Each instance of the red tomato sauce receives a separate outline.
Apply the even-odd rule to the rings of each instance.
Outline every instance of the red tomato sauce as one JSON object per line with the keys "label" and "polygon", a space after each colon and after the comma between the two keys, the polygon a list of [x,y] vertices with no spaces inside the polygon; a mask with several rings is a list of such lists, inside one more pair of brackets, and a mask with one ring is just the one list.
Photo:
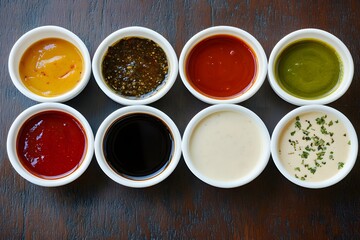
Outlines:
{"label": "red tomato sauce", "polygon": [[80,164],[86,151],[86,134],[80,123],[73,117],[66,113],[58,111],[46,111],[37,114],[25,122],[18,133],[17,142],[17,154],[21,162],[26,169],[36,176],[49,179],[53,179],[63,177],[75,171]]}
{"label": "red tomato sauce", "polygon": [[187,58],[185,70],[191,85],[200,92],[210,97],[217,98],[227,98],[242,94],[251,87],[256,75],[256,56],[252,49],[244,42],[240,39],[229,35],[219,35],[205,39],[198,43],[190,52]]}

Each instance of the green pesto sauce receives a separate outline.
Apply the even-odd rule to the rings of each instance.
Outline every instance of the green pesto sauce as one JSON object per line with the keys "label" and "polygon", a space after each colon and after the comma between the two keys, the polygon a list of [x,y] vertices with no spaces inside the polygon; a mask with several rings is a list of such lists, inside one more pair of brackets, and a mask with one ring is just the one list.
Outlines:
{"label": "green pesto sauce", "polygon": [[276,60],[275,67],[276,80],[283,89],[290,94],[296,97],[304,99],[318,99],[328,95],[334,91],[338,87],[342,77],[342,63],[335,49],[323,42],[312,39],[307,39],[296,42],[288,46],[279,56]]}

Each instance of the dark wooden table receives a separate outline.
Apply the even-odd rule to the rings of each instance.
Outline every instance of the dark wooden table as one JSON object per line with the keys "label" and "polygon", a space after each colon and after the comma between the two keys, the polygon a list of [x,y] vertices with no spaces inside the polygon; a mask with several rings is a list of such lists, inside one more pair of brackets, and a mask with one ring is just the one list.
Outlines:
{"label": "dark wooden table", "polygon": [[[297,29],[312,27],[323,29],[339,37],[348,47],[354,59],[355,73],[352,85],[344,96],[330,105],[342,111],[352,122],[360,133],[360,81],[359,77],[360,29],[360,1],[299,1],[295,0],[271,1],[262,0],[246,1],[156,1],[40,1],[0,0],[0,47],[1,51],[0,74],[0,235],[0,239],[127,239],[325,239],[360,239],[360,166],[358,162],[350,174],[341,182],[334,186],[319,190],[312,190],[299,187],[289,182],[279,173],[271,159],[264,172],[253,182],[235,189],[220,189],[209,186],[197,179],[189,170],[182,159],[172,175],[160,184],[146,189],[131,189],[117,184],[108,178],[97,165],[95,157],[88,169],[78,180],[66,186],[55,188],[45,188],[34,185],[21,178],[11,166],[6,153],[6,138],[9,127],[20,112],[36,103],[23,96],[12,84],[7,68],[8,54],[15,41],[27,31],[42,25],[59,25],[72,31],[84,41],[92,57],[97,47],[104,38],[114,31],[124,27],[138,25],[153,29],[168,39],[179,56],[182,48],[188,39],[201,30],[214,25],[230,25],[246,30],[259,40],[268,56],[276,43],[285,35]],[[182,134],[190,119],[198,112],[208,106],[191,95],[178,77],[177,82],[166,96],[151,105],[167,113],[174,121]],[[114,110],[123,107],[106,97],[91,76],[90,82],[82,93],[74,99],[65,103],[80,111],[89,121],[95,133],[103,119]],[[281,100],[272,90],[266,80],[259,92],[250,99],[240,104],[256,112],[263,119],[271,134],[276,124],[284,115],[296,107]]]}

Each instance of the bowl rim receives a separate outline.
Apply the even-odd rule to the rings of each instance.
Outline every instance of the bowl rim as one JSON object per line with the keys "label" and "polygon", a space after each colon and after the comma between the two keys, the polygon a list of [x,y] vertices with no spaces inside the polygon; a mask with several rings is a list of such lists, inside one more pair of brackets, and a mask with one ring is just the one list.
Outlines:
{"label": "bowl rim", "polygon": [[[177,127],[170,117],[163,112],[153,107],[145,105],[134,105],[132,106],[127,106],[114,111],[103,120],[97,131],[95,138],[95,154],[98,164],[104,173],[111,179],[121,185],[134,188],[143,188],[152,186],[159,183],[167,178],[175,169],[179,162],[181,155],[181,136]],[[132,179],[122,176],[114,171],[107,162],[104,155],[103,146],[104,137],[108,128],[117,120],[127,115],[135,114],[138,113],[143,113],[151,115],[163,121],[167,126],[171,132],[173,137],[174,149],[172,157],[168,164],[165,168],[148,178],[141,178],[141,177]]]}
{"label": "bowl rim", "polygon": [[[65,28],[53,25],[45,25],[30,30],[21,36],[14,44],[10,52],[8,60],[8,69],[10,77],[15,87],[25,96],[37,102],[65,102],[77,96],[85,88],[89,81],[91,73],[91,61],[89,51],[84,43],[76,34]],[[79,51],[83,59],[83,74],[78,84],[70,90],[62,94],[55,96],[47,97],[36,94],[27,88],[22,82],[19,75],[19,64],[22,56],[27,49],[33,44],[45,38],[59,38],[69,42],[75,46]]]}
{"label": "bowl rim", "polygon": [[[163,97],[171,88],[175,82],[178,74],[178,61],[177,56],[173,48],[166,38],[159,33],[151,29],[145,27],[137,26],[132,26],[130,27],[125,27],[113,32],[104,39],[97,48],[93,57],[92,66],[93,74],[97,84],[100,88],[108,97],[114,101],[123,105],[141,105],[153,103]],[[127,37],[137,37],[149,39],[155,42],[162,48],[165,53],[167,57],[169,68],[168,76],[165,80],[165,84],[153,94],[145,98],[137,99],[130,99],[122,96],[114,91],[103,81],[103,77],[101,71],[101,66],[103,58],[107,51],[108,47],[116,43],[122,39]]]}
{"label": "bowl rim", "polygon": [[[271,155],[274,163],[281,174],[291,182],[299,186],[307,188],[317,189],[322,188],[329,187],[339,182],[343,179],[349,174],[356,162],[358,151],[358,140],[357,135],[355,129],[349,119],[342,113],[336,109],[328,106],[322,105],[307,105],[298,107],[286,114],[276,125],[272,134],[271,141]],[[300,114],[308,113],[311,112],[316,112],[327,113],[337,117],[342,121],[348,131],[351,143],[351,147],[348,159],[343,169],[336,174],[332,177],[324,180],[315,182],[305,181],[296,178],[289,173],[282,164],[277,151],[278,147],[278,142],[284,127],[287,124]]]}
{"label": "bowl rim", "polygon": [[[344,43],[334,35],[324,30],[313,28],[304,28],[292,32],[281,38],[277,44],[273,48],[269,58],[268,67],[268,78],[270,85],[275,93],[284,100],[294,105],[300,106],[305,105],[328,104],[335,101],[345,94],[351,84],[354,73],[354,63],[350,52]],[[343,74],[342,79],[338,87],[331,93],[321,98],[315,99],[305,99],[294,96],[282,89],[277,82],[274,69],[277,57],[285,49],[290,45],[299,41],[306,40],[309,39],[314,39],[318,41],[323,42],[335,49],[342,62],[343,70]]]}
{"label": "bowl rim", "polygon": [[[28,181],[39,186],[48,187],[55,187],[65,185],[74,181],[82,175],[88,167],[93,157],[94,149],[94,136],[90,125],[83,115],[75,109],[67,105],[60,103],[54,103],[50,102],[48,103],[40,103],[32,106],[26,109],[18,115],[10,127],[7,138],[7,153],[11,164],[18,174]],[[86,152],[80,164],[75,171],[63,177],[54,179],[49,179],[41,178],[31,173],[22,165],[17,156],[16,144],[18,133],[23,124],[29,119],[39,113],[43,112],[54,111],[60,111],[68,114],[75,118],[81,125],[85,133],[87,147]]]}
{"label": "bowl rim", "polygon": [[[270,155],[270,135],[268,130],[265,124],[257,114],[250,110],[242,106],[231,104],[216,104],[218,105],[213,105],[206,108],[197,113],[190,121],[186,127],[183,137],[182,146],[183,157],[187,166],[194,175],[202,181],[212,186],[220,188],[233,188],[242,186],[249,183],[259,176],[263,171],[267,165],[269,161]],[[208,177],[202,173],[196,168],[192,162],[191,155],[189,151],[190,140],[194,130],[201,121],[212,114],[225,111],[231,111],[240,113],[252,119],[256,124],[261,133],[264,143],[264,149],[261,158],[251,172],[244,176],[240,178],[233,181],[221,181],[212,179]]]}
{"label": "bowl rim", "polygon": [[[182,50],[180,55],[179,62],[179,72],[183,83],[193,96],[206,103],[210,104],[214,104],[239,103],[244,101],[248,99],[254,95],[260,88],[264,82],[266,77],[267,71],[267,57],[265,52],[262,46],[258,40],[252,35],[248,32],[242,29],[236,27],[220,25],[207,28],[199,32],[194,35],[187,41]],[[207,38],[219,35],[230,35],[236,37],[244,42],[252,49],[257,61],[257,67],[256,76],[253,85],[246,91],[242,94],[233,97],[221,99],[222,98],[214,98],[203,94],[196,90],[188,81],[187,76],[185,71],[186,61],[187,56],[192,49],[201,41]]]}

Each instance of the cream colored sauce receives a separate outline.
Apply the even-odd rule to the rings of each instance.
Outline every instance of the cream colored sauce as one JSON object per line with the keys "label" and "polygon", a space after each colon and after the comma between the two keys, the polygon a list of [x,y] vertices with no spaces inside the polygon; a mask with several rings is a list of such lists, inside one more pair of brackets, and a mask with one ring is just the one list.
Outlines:
{"label": "cream colored sauce", "polygon": [[[329,114],[314,112],[299,115],[299,121],[301,125],[301,130],[295,126],[296,119],[292,120],[284,129],[279,141],[279,157],[285,167],[290,174],[302,180],[315,182],[324,180],[330,178],[343,168],[338,164],[345,166],[351,144],[349,141],[348,133],[343,123],[333,116]],[[328,133],[333,133],[333,135],[321,133],[321,126],[315,119],[326,115],[324,127]],[[324,140],[324,147],[327,149],[319,149],[315,144],[316,140],[315,135]],[[302,130],[306,130],[309,132],[308,137],[313,138],[309,140]],[[308,126],[310,121],[311,127]]]}
{"label": "cream colored sauce", "polygon": [[190,143],[189,152],[194,165],[202,174],[212,179],[220,181],[231,181],[239,179],[250,172],[258,162],[264,145],[261,135],[260,129],[252,119],[242,113],[230,111],[225,111],[214,113],[208,116],[198,123],[194,130],[190,139]]}

